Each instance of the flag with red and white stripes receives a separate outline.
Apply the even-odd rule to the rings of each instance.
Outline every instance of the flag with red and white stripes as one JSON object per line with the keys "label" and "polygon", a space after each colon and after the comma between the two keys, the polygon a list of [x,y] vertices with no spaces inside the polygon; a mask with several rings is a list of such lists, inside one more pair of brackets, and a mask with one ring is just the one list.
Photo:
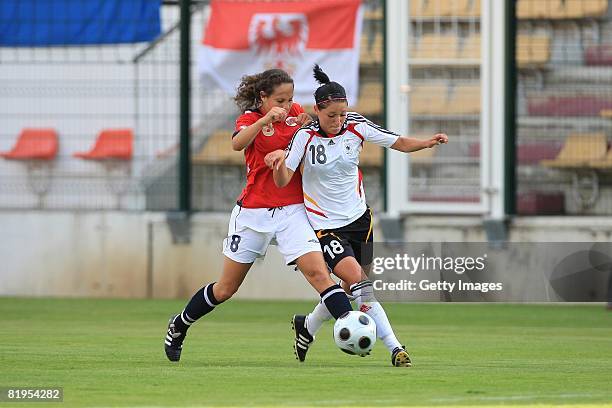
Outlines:
{"label": "flag with red and white stripes", "polygon": [[198,63],[203,79],[211,80],[222,89],[233,94],[243,75],[256,73],[272,68],[282,68],[293,77],[295,84],[295,101],[309,105],[313,100],[313,93],[318,86],[311,73],[315,63],[319,64],[332,80],[341,83],[346,89],[350,104],[355,104],[358,90],[359,49],[361,29],[360,0],[212,0],[210,4],[210,17],[205,29]]}

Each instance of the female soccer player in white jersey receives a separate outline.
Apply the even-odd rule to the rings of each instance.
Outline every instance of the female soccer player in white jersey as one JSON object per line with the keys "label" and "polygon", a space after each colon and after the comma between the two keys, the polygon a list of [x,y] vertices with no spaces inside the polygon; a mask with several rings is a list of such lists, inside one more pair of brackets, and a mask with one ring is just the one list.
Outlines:
{"label": "female soccer player in white jersey", "polygon": [[240,109],[246,112],[238,117],[231,144],[235,150],[244,150],[247,173],[247,182],[231,214],[228,234],[223,246],[224,264],[221,276],[217,282],[210,283],[198,290],[182,311],[170,320],[164,343],[167,357],[172,361],[179,361],[184,340],[189,327],[198,319],[211,311],[219,304],[228,299],[238,290],[256,257],[263,257],[271,240],[275,238],[287,264],[296,263],[308,281],[321,296],[321,300],[335,318],[352,309],[345,291],[332,280],[326,267],[319,242],[307,218],[303,201],[301,179],[297,177],[281,190],[273,181],[272,171],[265,165],[264,158],[267,153],[286,147],[297,127],[311,120],[299,104],[293,102],[294,85],[291,77],[284,70],[272,69],[255,75],[243,77],[234,99]]}
{"label": "female soccer player in white jersey", "polygon": [[[285,186],[294,181],[293,174],[301,163],[304,202],[308,217],[320,241],[326,262],[335,275],[342,279],[355,299],[360,310],[370,315],[376,322],[377,334],[391,353],[392,366],[407,367],[411,366],[409,355],[395,336],[384,310],[374,297],[372,285],[364,271],[371,264],[373,255],[372,214],[366,203],[361,174],[358,168],[359,157],[364,141],[408,153],[448,142],[446,134],[437,134],[428,140],[423,140],[401,136],[376,125],[357,113],[348,111],[348,104],[344,88],[336,82],[331,82],[325,73],[315,64],[314,76],[321,85],[316,91],[314,109],[318,119],[307,126],[300,128],[293,138],[286,151],[276,151],[266,155],[266,163],[273,171],[273,176],[277,186]],[[294,315],[293,322],[296,338],[294,345],[297,358],[303,362],[309,346],[324,321],[330,318],[329,311],[320,302],[308,316]]]}

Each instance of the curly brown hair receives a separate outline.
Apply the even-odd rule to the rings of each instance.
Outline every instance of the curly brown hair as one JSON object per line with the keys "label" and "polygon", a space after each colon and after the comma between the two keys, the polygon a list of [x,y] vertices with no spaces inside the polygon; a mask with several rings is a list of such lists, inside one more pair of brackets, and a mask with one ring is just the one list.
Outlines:
{"label": "curly brown hair", "polygon": [[268,96],[272,94],[277,86],[285,83],[289,83],[293,84],[294,82],[287,72],[280,69],[270,69],[260,73],[252,75],[246,75],[241,78],[241,82],[238,87],[234,100],[236,104],[241,111],[249,110],[258,108],[261,104],[261,92]]}

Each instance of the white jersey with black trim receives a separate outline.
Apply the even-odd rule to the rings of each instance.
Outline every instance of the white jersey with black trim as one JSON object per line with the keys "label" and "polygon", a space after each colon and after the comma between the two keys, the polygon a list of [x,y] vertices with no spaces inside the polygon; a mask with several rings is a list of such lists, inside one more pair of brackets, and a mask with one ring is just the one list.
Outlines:
{"label": "white jersey with black trim", "polygon": [[302,177],[302,185],[304,196],[304,202],[309,220],[315,230],[338,228],[349,224],[361,216],[366,209],[366,202],[361,173],[359,169],[359,156],[364,142],[371,142],[384,147],[391,147],[400,136],[375,124],[355,112],[349,112],[341,131],[335,136],[329,137],[320,129],[318,121],[313,121],[310,125],[301,128],[297,131],[287,149],[286,166],[294,172],[303,160],[304,165]]}

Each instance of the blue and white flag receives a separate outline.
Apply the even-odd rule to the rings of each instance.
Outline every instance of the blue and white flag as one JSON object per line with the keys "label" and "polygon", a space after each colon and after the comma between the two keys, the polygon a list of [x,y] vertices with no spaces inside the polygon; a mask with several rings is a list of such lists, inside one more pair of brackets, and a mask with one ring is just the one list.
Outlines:
{"label": "blue and white flag", "polygon": [[0,0],[0,46],[23,47],[32,47],[63,45],[80,45],[130,43],[151,41],[159,35],[161,30],[160,15],[161,0]]}

